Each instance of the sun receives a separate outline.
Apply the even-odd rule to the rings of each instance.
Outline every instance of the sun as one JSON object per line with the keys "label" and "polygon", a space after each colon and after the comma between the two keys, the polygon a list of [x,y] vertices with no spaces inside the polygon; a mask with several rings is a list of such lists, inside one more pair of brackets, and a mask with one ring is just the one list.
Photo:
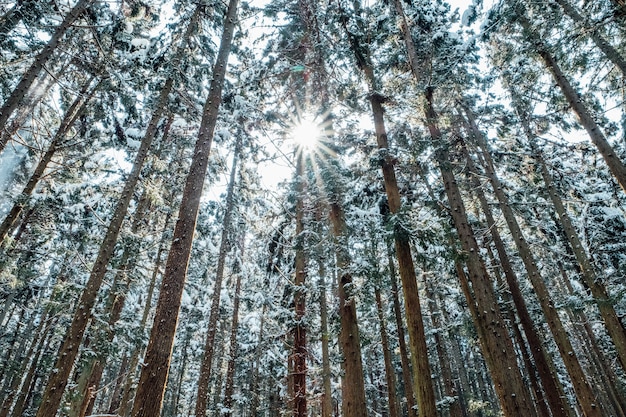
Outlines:
{"label": "sun", "polygon": [[317,148],[322,138],[322,129],[320,125],[312,119],[306,118],[300,118],[300,120],[294,124],[293,128],[291,129],[290,136],[298,150],[304,152],[312,152]]}

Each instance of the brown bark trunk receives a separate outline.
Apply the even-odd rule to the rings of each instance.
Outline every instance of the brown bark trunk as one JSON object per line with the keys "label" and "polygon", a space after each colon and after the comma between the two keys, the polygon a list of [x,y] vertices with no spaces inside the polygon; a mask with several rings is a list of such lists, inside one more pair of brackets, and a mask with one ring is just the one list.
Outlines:
{"label": "brown bark trunk", "polygon": [[[267,304],[263,303],[259,328],[258,342],[255,348],[255,357],[254,370],[251,384],[250,393],[252,397],[250,404],[250,417],[258,417],[258,409],[260,401],[259,376],[259,371],[261,359],[264,336],[264,327]],[[326,415],[321,417],[327,417]]]}
{"label": "brown bark trunk", "polygon": [[296,219],[295,268],[294,293],[295,323],[292,330],[294,343],[291,358],[292,407],[293,417],[307,417],[306,383],[307,363],[306,329],[304,319],[306,308],[306,293],[305,282],[307,274],[307,267],[306,256],[304,252],[304,186],[303,181],[304,169],[302,152],[297,155],[296,170]]}
{"label": "brown bark trunk", "polygon": [[233,412],[232,408],[232,399],[234,392],[234,385],[235,363],[237,359],[238,349],[237,341],[238,319],[240,299],[241,283],[241,271],[237,275],[235,289],[231,327],[231,331],[229,343],[230,343],[228,360],[224,393],[223,408],[222,416],[231,416]]}
{"label": "brown bark trunk", "polygon": [[66,112],[63,119],[60,124],[46,151],[42,157],[21,193],[17,198],[13,206],[3,221],[0,225],[0,243],[11,233],[16,222],[32,193],[42,177],[48,165],[61,145],[67,134],[78,118],[84,111],[88,103],[100,85],[99,81],[94,87],[88,89],[93,79],[92,77],[83,87],[75,99]]}
{"label": "brown bark trunk", "polygon": [[584,413],[586,417],[601,416],[601,411],[581,366],[577,356],[552,300],[544,280],[535,261],[529,246],[515,217],[501,183],[495,172],[495,168],[485,141],[470,113],[466,110],[470,127],[470,133],[480,146],[486,172],[498,201],[500,209],[504,217],[521,258],[523,262],[553,337],[569,375],[576,394]]}
{"label": "brown bark trunk", "polygon": [[107,270],[107,266],[113,254],[119,233],[129,205],[140,176],[143,164],[147,156],[159,122],[166,106],[173,82],[170,77],[166,82],[161,92],[158,103],[135,158],[133,167],[127,179],[102,243],[99,252],[69,328],[62,344],[55,367],[58,371],[51,374],[45,389],[40,407],[37,413],[37,417],[54,417],[60,405],[65,388],[94,306],[97,298],[98,293]]}
{"label": "brown bark trunk", "polygon": [[218,255],[218,261],[208,322],[207,334],[205,339],[204,350],[199,376],[195,410],[195,417],[204,417],[206,413],[209,393],[209,383],[213,358],[214,344],[219,314],[222,282],[224,273],[226,258],[231,248],[231,243],[230,241],[233,211],[235,204],[235,182],[241,142],[238,137],[235,148],[227,191],[221,239]]}
{"label": "brown bark trunk", "polygon": [[617,315],[604,285],[598,278],[590,259],[586,252],[575,228],[552,179],[552,176],[548,170],[541,151],[537,145],[533,134],[528,122],[528,115],[523,111],[514,98],[514,103],[521,118],[521,124],[529,141],[540,170],[548,194],[561,223],[567,242],[572,250],[580,268],[581,276],[584,283],[591,293],[598,307],[608,333],[614,344],[622,369],[626,370],[626,330]]}
{"label": "brown bark trunk", "polygon": [[395,372],[393,367],[386,326],[385,324],[382,298],[378,286],[375,290],[375,295],[378,317],[380,325],[380,329],[381,343],[383,352],[387,390],[389,417],[399,417],[397,398]]}
{"label": "brown bark trunk", "polygon": [[332,417],[332,402],[331,379],[331,370],[329,348],[328,310],[326,295],[326,287],[325,280],[326,272],[322,262],[320,262],[319,273],[319,282],[318,286],[320,291],[320,316],[322,359],[322,371],[323,389],[324,393],[322,399],[322,417]]}
{"label": "brown bark trunk", "polygon": [[568,0],[555,0],[562,8],[566,15],[570,17],[574,22],[582,26],[584,33],[588,35],[594,43],[605,55],[621,72],[623,76],[626,76],[626,61],[620,54],[597,30],[594,26],[577,11],[575,7],[570,4]]}
{"label": "brown bark trunk", "polygon": [[553,74],[554,78],[572,109],[577,115],[581,124],[588,134],[591,140],[597,148],[607,164],[610,171],[615,178],[622,189],[626,192],[626,167],[608,141],[602,131],[585,105],[582,98],[571,85],[554,58],[549,52],[546,47],[533,31],[532,26],[521,10],[516,17],[535,46],[537,52],[543,60],[549,71]]}
{"label": "brown bark trunk", "polygon": [[444,394],[447,398],[445,402],[450,417],[462,417],[462,412],[459,395],[454,384],[450,364],[449,356],[446,351],[447,344],[442,335],[442,324],[440,318],[440,313],[435,296],[432,284],[427,279],[424,274],[424,283],[428,300],[429,310],[433,328],[433,336],[435,340],[435,347],[437,351],[441,372],[441,379],[443,384]]}
{"label": "brown bark trunk", "polygon": [[0,131],[4,131],[7,122],[12,113],[18,106],[39,74],[51,57],[66,32],[80,15],[84,13],[88,6],[90,6],[93,0],[79,0],[56,29],[50,40],[48,42],[35,58],[33,62],[11,94],[6,100],[0,110]]}
{"label": "brown bark trunk", "polygon": [[417,417],[417,412],[415,400],[409,356],[406,345],[404,326],[399,296],[399,289],[397,284],[396,273],[391,244],[387,241],[387,252],[389,271],[389,277],[391,285],[394,314],[398,338],[404,386],[406,399],[407,413],[408,417]]}
{"label": "brown bark trunk", "polygon": [[339,340],[344,359],[342,365],[344,372],[342,380],[342,411],[344,417],[367,417],[367,405],[365,395],[365,388],[356,305],[351,274],[347,271],[351,263],[347,249],[347,232],[343,210],[338,202],[332,201],[330,205],[330,218],[333,228],[337,265],[340,275],[338,290],[339,300],[339,312],[341,324]]}
{"label": "brown bark trunk", "polygon": [[552,372],[555,368],[534,325],[519,285],[519,281],[506,252],[504,243],[499,232],[489,204],[483,192],[474,164],[464,146],[465,158],[473,189],[478,199],[492,237],[508,287],[527,341],[544,388],[547,401],[554,417],[566,417],[572,415],[572,411],[563,393],[563,389],[556,375]]}
{"label": "brown bark trunk", "polygon": [[200,127],[191,165],[184,189],[178,217],[162,282],[153,325],[144,361],[146,365],[142,370],[132,413],[132,417],[153,417],[159,415],[162,405],[182,296],[200,201],[208,164],[208,159],[212,143],[213,135],[217,120],[228,59],[235,27],[238,0],[230,0],[227,13],[224,20],[224,29],[219,50],[213,72],[209,95],[205,103]]}
{"label": "brown bark trunk", "polygon": [[[458,233],[473,290],[473,295],[468,288],[464,289],[468,303],[474,310],[473,316],[481,341],[481,345],[505,416],[537,416],[533,406],[530,393],[519,371],[513,344],[498,307],[497,299],[491,279],[479,254],[479,250],[473,231],[470,227],[465,208],[450,162],[448,144],[444,142],[437,123],[438,118],[432,103],[432,89],[426,92],[427,105],[426,112],[427,123],[436,151],[436,157],[450,206],[449,212]],[[460,277],[462,271],[457,265],[457,269]],[[462,281],[463,286],[468,287]]]}

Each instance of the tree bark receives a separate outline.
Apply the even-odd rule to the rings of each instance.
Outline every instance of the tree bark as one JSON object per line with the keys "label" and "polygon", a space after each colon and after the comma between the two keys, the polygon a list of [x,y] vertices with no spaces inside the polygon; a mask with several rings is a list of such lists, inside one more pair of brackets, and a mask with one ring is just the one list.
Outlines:
{"label": "tree bark", "polygon": [[583,282],[591,293],[598,307],[608,333],[612,340],[616,350],[622,369],[626,370],[626,330],[617,315],[604,285],[597,275],[589,257],[586,252],[577,232],[558,192],[555,186],[542,154],[536,142],[529,124],[528,116],[514,100],[514,104],[520,116],[523,129],[530,143],[535,158],[539,166],[540,171],[547,192],[558,216],[567,241],[578,263]]}
{"label": "tree bark", "polygon": [[238,320],[241,286],[241,271],[238,271],[236,281],[233,308],[231,327],[231,331],[229,343],[230,343],[227,368],[226,375],[222,415],[230,417],[233,413],[232,406],[232,402],[234,391],[234,385],[235,363],[237,359],[238,349],[237,340]]}
{"label": "tree bark", "polygon": [[[332,417],[332,401],[331,378],[331,370],[329,348],[328,309],[326,296],[325,269],[322,262],[320,262],[319,273],[319,283],[318,285],[320,293],[320,316],[322,360],[322,376],[324,393],[322,399],[322,417]],[[252,417],[257,417],[253,415]]]}
{"label": "tree bark", "polygon": [[496,174],[489,150],[482,134],[478,129],[471,114],[466,108],[471,136],[482,150],[481,155],[484,160],[484,166],[499,204],[500,209],[504,217],[521,258],[523,262],[545,317],[568,373],[580,404],[586,417],[601,416],[601,411],[585,375],[566,331],[561,320],[527,242],[516,219],[502,185]]}
{"label": "tree bark", "polygon": [[519,280],[512,266],[488,202],[485,196],[474,164],[465,147],[463,147],[466,162],[473,190],[477,197],[486,220],[487,226],[491,234],[506,281],[521,324],[545,392],[546,399],[554,417],[567,417],[572,415],[572,411],[565,397],[562,385],[553,371],[555,368],[551,358],[546,351],[533,322],[527,307],[526,302],[519,285]]}
{"label": "tree bark", "polygon": [[[473,291],[473,295],[461,279],[468,303],[474,311],[473,316],[481,341],[482,348],[495,385],[495,389],[505,416],[537,416],[528,388],[523,380],[517,364],[516,355],[513,344],[499,309],[492,281],[479,254],[479,250],[474,233],[469,224],[464,204],[451,166],[448,145],[444,140],[437,124],[438,117],[433,107],[432,96],[433,91],[429,89],[426,93],[426,112],[427,125],[436,148],[435,153],[450,206],[449,212],[459,236]],[[457,266],[457,272],[461,278],[463,270]]]}
{"label": "tree bark", "polygon": [[393,257],[393,250],[390,242],[386,242],[389,272],[394,313],[398,338],[403,379],[406,399],[407,413],[408,417],[417,417],[417,409],[415,401],[409,356],[406,345],[404,326],[399,296],[399,289],[397,283],[395,265]]}
{"label": "tree bark", "polygon": [[380,289],[376,286],[375,291],[375,296],[378,316],[380,327],[380,334],[384,360],[387,389],[389,417],[399,417],[396,388],[396,383],[395,372],[393,368],[392,359],[384,317],[382,298],[380,293]]}
{"label": "tree bark", "polygon": [[93,3],[93,0],[79,0],[56,29],[52,37],[36,57],[30,67],[25,73],[18,84],[4,103],[0,111],[0,131],[4,131],[7,122],[12,113],[19,105],[27,93],[32,84],[51,57],[64,35],[78,17],[86,11],[87,7]]}
{"label": "tree bark", "polygon": [[27,201],[43,176],[48,165],[59,148],[71,128],[84,111],[89,101],[99,87],[99,82],[89,90],[89,87],[93,80],[92,77],[83,87],[75,99],[66,112],[63,119],[49,145],[47,150],[42,157],[21,193],[17,198],[13,206],[3,221],[0,225],[0,243],[11,233],[18,218],[27,204]]}
{"label": "tree bark", "polygon": [[545,65],[552,74],[557,84],[560,88],[569,104],[578,117],[581,124],[607,164],[610,171],[615,178],[622,189],[626,193],[626,167],[608,141],[600,128],[585,105],[583,99],[576,91],[563,73],[554,56],[550,54],[545,44],[541,41],[533,30],[531,24],[521,10],[517,15],[518,20],[534,46],[536,51],[543,60]]}
{"label": "tree bark", "polygon": [[[351,262],[347,249],[347,230],[343,210],[337,201],[331,201],[330,206],[330,218],[333,228],[337,265],[340,275],[338,291],[339,299],[339,312],[341,324],[339,340],[344,359],[342,365],[344,372],[342,380],[342,411],[344,417],[367,417],[367,405],[365,395],[365,388],[356,305],[355,296],[351,275],[348,271]],[[333,194],[332,199],[336,200],[337,196]]]}
{"label": "tree bark", "polygon": [[204,106],[201,123],[190,169],[183,192],[181,204],[159,296],[153,325],[144,361],[146,365],[142,370],[132,413],[132,417],[153,417],[159,415],[162,405],[182,296],[200,201],[202,193],[214,131],[217,120],[228,59],[235,27],[238,0],[230,0],[224,22],[224,29],[220,46],[213,72],[209,95]]}
{"label": "tree bark", "polygon": [[591,39],[594,43],[617,68],[619,69],[623,76],[626,76],[626,61],[614,47],[598,32],[596,28],[591,25],[576,9],[568,0],[553,0],[561,6],[566,15],[570,17],[574,22],[582,26],[585,32]]}

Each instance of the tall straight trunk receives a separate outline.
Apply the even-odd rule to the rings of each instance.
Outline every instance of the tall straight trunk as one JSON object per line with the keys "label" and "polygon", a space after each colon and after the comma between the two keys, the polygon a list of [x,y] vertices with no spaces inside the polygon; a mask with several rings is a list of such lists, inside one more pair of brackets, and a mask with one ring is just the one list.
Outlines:
{"label": "tall straight trunk", "polygon": [[545,396],[554,417],[567,417],[572,415],[572,411],[563,393],[563,388],[553,371],[555,368],[551,358],[547,352],[527,308],[526,302],[519,285],[519,280],[512,266],[503,241],[500,234],[490,206],[485,196],[473,161],[467,152],[467,148],[463,147],[466,162],[473,190],[478,199],[494,244],[508,287],[533,358],[545,392]]}
{"label": "tall straight trunk", "polygon": [[[250,393],[251,397],[250,406],[250,412],[249,417],[258,417],[259,400],[260,396],[259,381],[259,371],[261,360],[264,336],[264,329],[267,306],[267,304],[263,303],[260,320],[258,341],[256,346],[254,355],[255,359],[252,380],[250,384]],[[321,417],[327,417],[326,415]]]}
{"label": "tall straight trunk", "polygon": [[51,38],[48,42],[35,58],[33,62],[22,77],[20,81],[0,109],[0,131],[4,131],[8,119],[23,99],[31,86],[41,71],[52,56],[59,43],[67,31],[72,25],[87,9],[93,2],[93,0],[79,0],[56,29]]}
{"label": "tall straight trunk", "polygon": [[[413,364],[413,371],[415,394],[420,417],[437,416],[436,402],[428,357],[428,352],[415,270],[412,257],[408,231],[404,230],[400,224],[395,224],[394,229],[394,239],[399,272],[401,278],[403,291],[411,357]],[[369,48],[358,35],[350,32],[347,25],[348,17],[343,15],[342,20],[346,31],[358,66],[365,75],[370,91],[369,99],[374,121],[377,144],[380,151],[380,160],[386,194],[390,212],[394,214],[399,214],[401,207],[401,201],[399,189],[395,173],[394,158],[388,151],[389,145],[384,121],[383,98],[378,92],[378,84],[370,58]]]}
{"label": "tall straight trunk", "polygon": [[207,169],[214,131],[217,120],[228,59],[235,27],[238,0],[230,0],[224,22],[224,28],[219,50],[213,70],[209,94],[204,106],[200,127],[189,172],[182,195],[182,199],[163,278],[152,329],[141,374],[132,413],[132,417],[153,417],[159,415],[162,405],[182,296],[201,196]]}
{"label": "tall straight trunk", "polygon": [[230,238],[232,233],[232,219],[235,206],[235,185],[237,168],[241,144],[241,140],[238,136],[234,152],[228,187],[226,196],[224,217],[222,223],[221,240],[218,255],[218,261],[212,296],[203,356],[198,381],[195,411],[195,417],[204,417],[206,414],[209,392],[209,383],[213,358],[214,344],[218,321],[220,304],[222,283],[227,255],[230,250],[231,246]]}
{"label": "tall straight trunk", "polygon": [[304,172],[304,156],[300,151],[297,156],[296,169],[296,199],[295,216],[296,224],[295,263],[294,300],[295,318],[292,331],[293,339],[293,350],[290,358],[291,390],[290,389],[292,417],[307,417],[306,383],[307,365],[306,327],[304,318],[306,311],[306,293],[305,282],[307,274],[307,262],[304,247]]}
{"label": "tall straight trunk", "polygon": [[626,192],[626,166],[619,158],[615,151],[606,138],[602,131],[585,105],[583,99],[573,87],[562,71],[556,60],[534,31],[530,22],[525,16],[522,10],[516,16],[530,40],[533,44],[537,53],[543,60],[545,65],[552,74],[556,83],[557,83],[569,104],[578,117],[581,124],[588,134],[591,140],[597,148],[607,164],[610,171],[615,178],[622,189]]}
{"label": "tall straight trunk", "polygon": [[525,267],[529,279],[532,285],[562,359],[564,363],[585,417],[600,416],[602,411],[596,401],[595,396],[581,366],[577,356],[550,295],[546,284],[540,272],[529,246],[517,221],[501,183],[496,173],[486,141],[476,125],[470,112],[466,109],[468,117],[470,133],[472,137],[478,144],[481,150],[481,156],[484,160],[485,173],[491,183],[493,190],[514,242]]}
{"label": "tall straight trunk", "polygon": [[393,303],[393,307],[400,354],[403,381],[404,385],[408,417],[417,417],[417,411],[415,401],[414,392],[408,353],[406,343],[403,319],[399,297],[399,290],[397,282],[395,266],[393,255],[393,249],[389,241],[386,242],[389,273],[389,277],[391,285],[391,292]]}
{"label": "tall straight trunk", "polygon": [[459,395],[454,384],[450,364],[449,356],[446,351],[446,342],[443,337],[441,329],[442,325],[440,318],[440,313],[435,296],[433,285],[426,278],[424,274],[424,281],[428,302],[430,315],[434,331],[435,346],[438,356],[441,373],[441,377],[443,384],[444,394],[450,400],[446,401],[449,415],[449,417],[462,417],[462,410]]}
{"label": "tall straight trunk", "polygon": [[239,318],[238,319],[239,311],[241,284],[241,273],[240,270],[237,274],[234,297],[232,318],[231,325],[231,331],[229,343],[229,351],[224,393],[223,408],[222,416],[230,416],[234,413],[232,409],[231,410],[234,391],[234,383],[235,365],[238,353],[238,347],[237,334]]}
{"label": "tall straight trunk", "polygon": [[[351,275],[348,271],[351,261],[348,253],[347,230],[343,210],[337,201],[333,201],[330,205],[330,218],[333,228],[337,266],[340,272],[338,291],[339,299],[339,312],[341,325],[339,340],[344,359],[342,365],[344,372],[342,380],[342,411],[344,417],[367,417],[367,405],[365,395],[365,388],[356,305]],[[337,196],[333,196],[333,200],[338,200]]]}
{"label": "tall straight trunk", "polygon": [[40,160],[35,169],[21,193],[17,198],[11,209],[3,221],[0,225],[0,242],[2,242],[12,230],[15,223],[26,205],[29,198],[42,177],[48,165],[59,148],[62,144],[66,136],[76,121],[84,111],[89,101],[100,85],[99,81],[93,88],[89,88],[93,80],[92,77],[83,87],[75,99],[66,112],[63,119],[60,124],[46,151]]}
{"label": "tall straight trunk", "polygon": [[67,331],[56,362],[55,371],[50,376],[43,395],[42,401],[37,413],[37,417],[54,417],[60,405],[62,397],[88,323],[107,269],[107,265],[111,259],[129,205],[140,177],[143,164],[147,156],[158,125],[166,106],[173,82],[172,77],[166,81],[161,93],[157,105],[135,158],[134,164],[125,184],[106,232],[90,275],[80,299],[70,326]]}
{"label": "tall straight trunk", "polygon": [[[156,258],[147,292],[141,319],[139,326],[140,332],[146,329],[148,319],[152,305],[152,300],[156,283],[161,267],[163,254],[165,251],[166,237],[170,227],[171,213],[169,210],[165,219],[160,241],[157,251]],[[133,386],[135,379],[136,370],[139,363],[139,358],[141,351],[140,347],[135,347],[129,361],[129,372],[123,387],[120,401],[118,407],[112,410],[122,417],[126,417],[130,414],[131,398],[133,391]]]}
{"label": "tall straight trunk", "polygon": [[[326,274],[326,269],[320,261],[319,274],[319,282],[318,286],[320,293],[320,316],[322,360],[322,381],[324,393],[322,399],[322,417],[332,417],[332,401],[331,378],[331,370],[329,348],[328,310],[325,278]],[[252,417],[257,417],[253,415]]]}
{"label": "tall straight trunk", "polygon": [[530,143],[535,158],[537,162],[548,194],[558,216],[567,241],[578,263],[583,282],[591,293],[598,307],[608,333],[612,340],[623,370],[626,370],[626,330],[617,315],[613,305],[604,285],[597,275],[589,257],[586,252],[577,232],[558,192],[555,186],[540,149],[537,144],[529,124],[528,116],[514,99],[514,104],[520,116],[523,129]]}
{"label": "tall straight trunk", "polygon": [[382,299],[380,290],[377,286],[375,289],[375,297],[380,328],[381,345],[383,352],[387,390],[389,414],[389,417],[399,417],[396,387],[395,371],[393,367],[391,354],[386,326],[384,318],[384,313]]}
{"label": "tall straight trunk", "polygon": [[[449,144],[445,143],[438,125],[438,116],[434,109],[432,101],[433,90],[429,89],[426,93],[426,119],[432,140],[436,148],[435,153],[441,175],[450,207],[449,211],[458,234],[472,286],[471,290],[464,279],[460,280],[470,308],[474,310],[472,315],[481,341],[481,346],[488,366],[495,385],[495,389],[505,416],[537,416],[527,385],[523,380],[517,363],[515,349],[498,306],[498,301],[493,287],[493,283],[479,254],[479,250],[474,233],[470,225],[460,191],[453,172],[448,148]],[[457,272],[460,278],[464,274],[457,264]],[[414,55],[414,49],[410,49]]]}
{"label": "tall straight trunk", "polygon": [[583,28],[584,32],[614,65],[621,71],[622,75],[626,76],[626,61],[616,49],[600,34],[595,26],[579,13],[573,5],[567,0],[553,0],[561,6],[566,15]]}

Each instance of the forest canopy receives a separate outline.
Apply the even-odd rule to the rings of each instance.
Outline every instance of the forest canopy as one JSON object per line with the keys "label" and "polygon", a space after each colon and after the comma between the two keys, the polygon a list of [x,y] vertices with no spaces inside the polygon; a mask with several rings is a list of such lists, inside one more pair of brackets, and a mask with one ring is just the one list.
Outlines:
{"label": "forest canopy", "polygon": [[6,0],[0,3],[0,417],[113,416],[380,417],[587,417],[626,416],[626,2],[620,1],[307,0]]}

